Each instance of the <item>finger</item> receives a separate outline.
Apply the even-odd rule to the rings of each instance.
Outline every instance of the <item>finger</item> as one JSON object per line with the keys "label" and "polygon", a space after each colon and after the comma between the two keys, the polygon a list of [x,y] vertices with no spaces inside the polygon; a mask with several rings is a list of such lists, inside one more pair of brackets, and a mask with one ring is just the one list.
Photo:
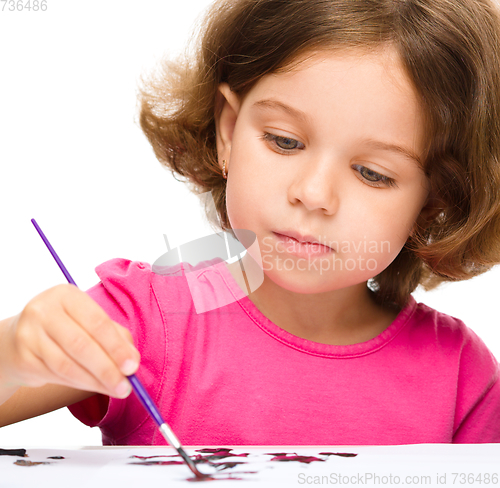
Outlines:
{"label": "finger", "polygon": [[[90,391],[110,396],[122,398],[127,397],[130,391],[126,391],[119,394],[115,391],[111,391],[90,372],[75,361],[69,356],[65,352],[52,338],[46,336],[44,340],[40,342],[40,348],[38,358],[45,368],[49,371],[52,376],[51,381],[46,381],[49,383],[60,384],[82,390]],[[130,390],[130,385],[127,389]]]}
{"label": "finger", "polygon": [[119,334],[134,348],[136,359],[132,360],[132,363],[121,367],[121,371],[128,376],[129,375],[135,373],[139,366],[141,357],[139,351],[135,348],[134,341],[132,335],[128,329],[115,322],[114,323],[115,327]]}
{"label": "finger", "polygon": [[133,344],[131,337],[126,339],[120,330],[121,326],[112,320],[100,306],[85,293],[77,289],[73,290],[80,294],[76,300],[73,296],[66,295],[67,299],[63,300],[63,308],[73,319],[77,323],[81,325],[87,332],[91,336],[96,340],[115,363],[124,375],[129,375],[136,371],[138,367],[140,358],[139,353]]}
{"label": "finger", "polygon": [[55,310],[51,318],[51,324],[45,327],[46,335],[64,352],[64,356],[58,355],[58,362],[54,362],[49,357],[46,361],[61,377],[70,378],[77,372],[76,366],[85,369],[105,391],[108,395],[121,397],[127,393],[130,387],[125,377],[116,364],[96,340],[83,328],[64,312]]}
{"label": "finger", "polygon": [[30,329],[30,340],[16,345],[15,368],[17,375],[17,381],[21,386],[38,387],[48,384],[59,384],[92,390],[92,387],[87,388],[76,379],[76,383],[62,377],[54,366],[64,354],[62,350],[49,338],[41,327]]}
{"label": "finger", "polygon": [[121,389],[110,390],[97,377],[67,354],[54,340],[47,336],[47,340],[43,344],[43,351],[41,359],[45,365],[56,377],[55,383],[83,390],[95,392],[114,397],[125,398],[130,393],[131,388],[126,379],[122,381],[123,385]]}

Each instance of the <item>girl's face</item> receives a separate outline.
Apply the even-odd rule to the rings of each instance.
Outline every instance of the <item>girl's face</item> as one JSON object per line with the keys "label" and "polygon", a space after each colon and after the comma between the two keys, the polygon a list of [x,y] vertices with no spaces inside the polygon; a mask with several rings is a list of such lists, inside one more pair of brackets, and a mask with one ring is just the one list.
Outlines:
{"label": "girl's face", "polygon": [[[320,293],[359,284],[378,274],[392,262],[403,247],[428,196],[427,180],[417,161],[423,150],[423,122],[415,91],[402,71],[394,50],[386,48],[375,53],[366,54],[359,51],[321,52],[289,72],[266,75],[241,101],[224,83],[220,86],[222,110],[216,121],[219,161],[227,160],[227,209],[232,229],[250,229],[257,234],[265,275],[282,288],[299,293]],[[324,245],[306,244],[313,240]]]}

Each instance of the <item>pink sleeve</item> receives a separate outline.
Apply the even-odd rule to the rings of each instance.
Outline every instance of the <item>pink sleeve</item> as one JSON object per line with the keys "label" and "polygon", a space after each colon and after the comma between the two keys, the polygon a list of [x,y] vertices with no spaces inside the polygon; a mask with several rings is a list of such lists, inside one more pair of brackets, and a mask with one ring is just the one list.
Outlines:
{"label": "pink sleeve", "polygon": [[463,346],[458,383],[456,409],[456,422],[452,443],[500,443],[500,367],[496,359],[479,337],[469,329],[468,339]]}
{"label": "pink sleeve", "polygon": [[500,379],[498,378],[482,399],[477,404],[462,423],[453,438],[453,443],[500,443]]}

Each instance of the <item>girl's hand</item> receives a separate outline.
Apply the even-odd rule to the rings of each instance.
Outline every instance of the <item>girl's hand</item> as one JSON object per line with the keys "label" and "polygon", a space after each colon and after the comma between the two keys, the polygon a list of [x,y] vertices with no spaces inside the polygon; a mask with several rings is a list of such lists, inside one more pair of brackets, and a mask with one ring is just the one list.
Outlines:
{"label": "girl's hand", "polygon": [[85,293],[73,285],[64,284],[48,289],[31,300],[20,314],[6,321],[0,322],[0,387],[6,388],[23,386],[38,387],[49,383],[63,385],[81,390],[86,390],[124,399],[131,392],[131,386],[125,376],[133,374],[138,368],[140,356],[133,344],[132,337],[128,330],[110,319],[100,306]]}

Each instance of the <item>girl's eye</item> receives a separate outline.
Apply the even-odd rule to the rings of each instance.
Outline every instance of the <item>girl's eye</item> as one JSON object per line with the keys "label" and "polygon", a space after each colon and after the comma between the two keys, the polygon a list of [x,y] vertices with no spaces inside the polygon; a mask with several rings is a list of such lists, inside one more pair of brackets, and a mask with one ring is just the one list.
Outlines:
{"label": "girl's eye", "polygon": [[304,149],[304,144],[292,138],[281,136],[274,135],[269,133],[264,133],[262,138],[271,144],[282,153],[287,153],[293,151],[297,149]]}
{"label": "girl's eye", "polygon": [[[290,154],[292,151],[305,148],[304,144],[292,138],[265,133],[260,137],[272,145],[282,154]],[[386,186],[387,187],[397,187],[396,181],[389,177],[380,174],[361,165],[353,165],[353,167],[360,174],[361,178],[371,186],[376,187]]]}
{"label": "girl's eye", "polygon": [[380,174],[363,166],[359,165],[353,165],[353,168],[356,169],[363,179],[368,182],[372,186],[379,186],[384,185],[390,187],[397,187],[395,180],[389,177]]}

